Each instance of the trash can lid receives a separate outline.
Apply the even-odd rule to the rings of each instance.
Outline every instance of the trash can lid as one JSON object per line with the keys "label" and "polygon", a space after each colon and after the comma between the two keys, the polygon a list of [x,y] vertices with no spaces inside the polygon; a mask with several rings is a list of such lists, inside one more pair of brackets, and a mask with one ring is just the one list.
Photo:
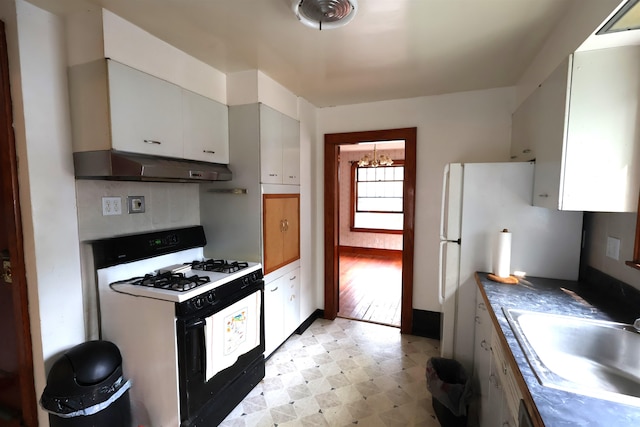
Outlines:
{"label": "trash can lid", "polygon": [[66,352],[65,355],[68,359],[72,367],[76,381],[79,385],[88,386],[98,384],[106,379],[121,365],[122,361],[121,355],[117,346],[113,343],[108,341],[97,340],[87,342],[76,346]]}

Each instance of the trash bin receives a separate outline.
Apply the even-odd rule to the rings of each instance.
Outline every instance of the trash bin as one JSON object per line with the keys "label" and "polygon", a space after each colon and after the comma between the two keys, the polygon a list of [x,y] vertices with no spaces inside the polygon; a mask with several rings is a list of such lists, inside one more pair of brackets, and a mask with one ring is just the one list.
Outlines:
{"label": "trash bin", "polygon": [[432,404],[436,415],[442,427],[466,427],[467,423],[467,407],[472,394],[471,386],[471,382],[462,365],[457,361],[450,359],[433,357],[428,360],[426,370],[427,387],[432,395]]}
{"label": "trash bin", "polygon": [[64,353],[53,365],[47,377],[47,383],[40,400],[41,406],[49,412],[50,427],[131,427],[131,417],[129,395],[130,381],[125,381],[122,375],[122,360],[120,352],[116,345],[108,341],[97,340],[84,343],[76,346]]}

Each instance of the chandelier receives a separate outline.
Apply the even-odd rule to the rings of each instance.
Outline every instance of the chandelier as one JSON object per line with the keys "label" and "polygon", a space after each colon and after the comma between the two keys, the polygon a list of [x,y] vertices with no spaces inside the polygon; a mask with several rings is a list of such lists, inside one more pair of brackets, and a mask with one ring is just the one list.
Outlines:
{"label": "chandelier", "polygon": [[384,154],[380,154],[378,155],[375,143],[374,145],[373,155],[371,158],[368,153],[364,155],[358,162],[358,167],[368,167],[389,166],[393,164],[392,159],[388,156]]}

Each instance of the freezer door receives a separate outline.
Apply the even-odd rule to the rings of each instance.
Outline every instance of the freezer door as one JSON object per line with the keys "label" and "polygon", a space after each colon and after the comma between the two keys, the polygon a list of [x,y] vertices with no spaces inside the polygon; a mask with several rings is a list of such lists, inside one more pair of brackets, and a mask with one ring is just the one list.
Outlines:
{"label": "freezer door", "polygon": [[441,334],[441,356],[447,358],[452,358],[454,350],[454,340],[456,312],[456,293],[459,283],[460,245],[456,242],[440,241],[439,287],[439,296],[442,309]]}
{"label": "freezer door", "polygon": [[447,164],[444,170],[442,196],[441,213],[440,236],[440,240],[459,241],[461,234],[462,201],[463,179],[463,164]]}

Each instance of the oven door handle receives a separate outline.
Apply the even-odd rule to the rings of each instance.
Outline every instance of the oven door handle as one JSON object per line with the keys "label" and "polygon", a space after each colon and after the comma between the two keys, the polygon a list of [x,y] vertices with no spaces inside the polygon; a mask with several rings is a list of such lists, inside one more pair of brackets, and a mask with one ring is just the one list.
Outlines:
{"label": "oven door handle", "polygon": [[202,318],[197,318],[185,323],[185,328],[186,330],[190,330],[203,327],[206,325],[206,320]]}

